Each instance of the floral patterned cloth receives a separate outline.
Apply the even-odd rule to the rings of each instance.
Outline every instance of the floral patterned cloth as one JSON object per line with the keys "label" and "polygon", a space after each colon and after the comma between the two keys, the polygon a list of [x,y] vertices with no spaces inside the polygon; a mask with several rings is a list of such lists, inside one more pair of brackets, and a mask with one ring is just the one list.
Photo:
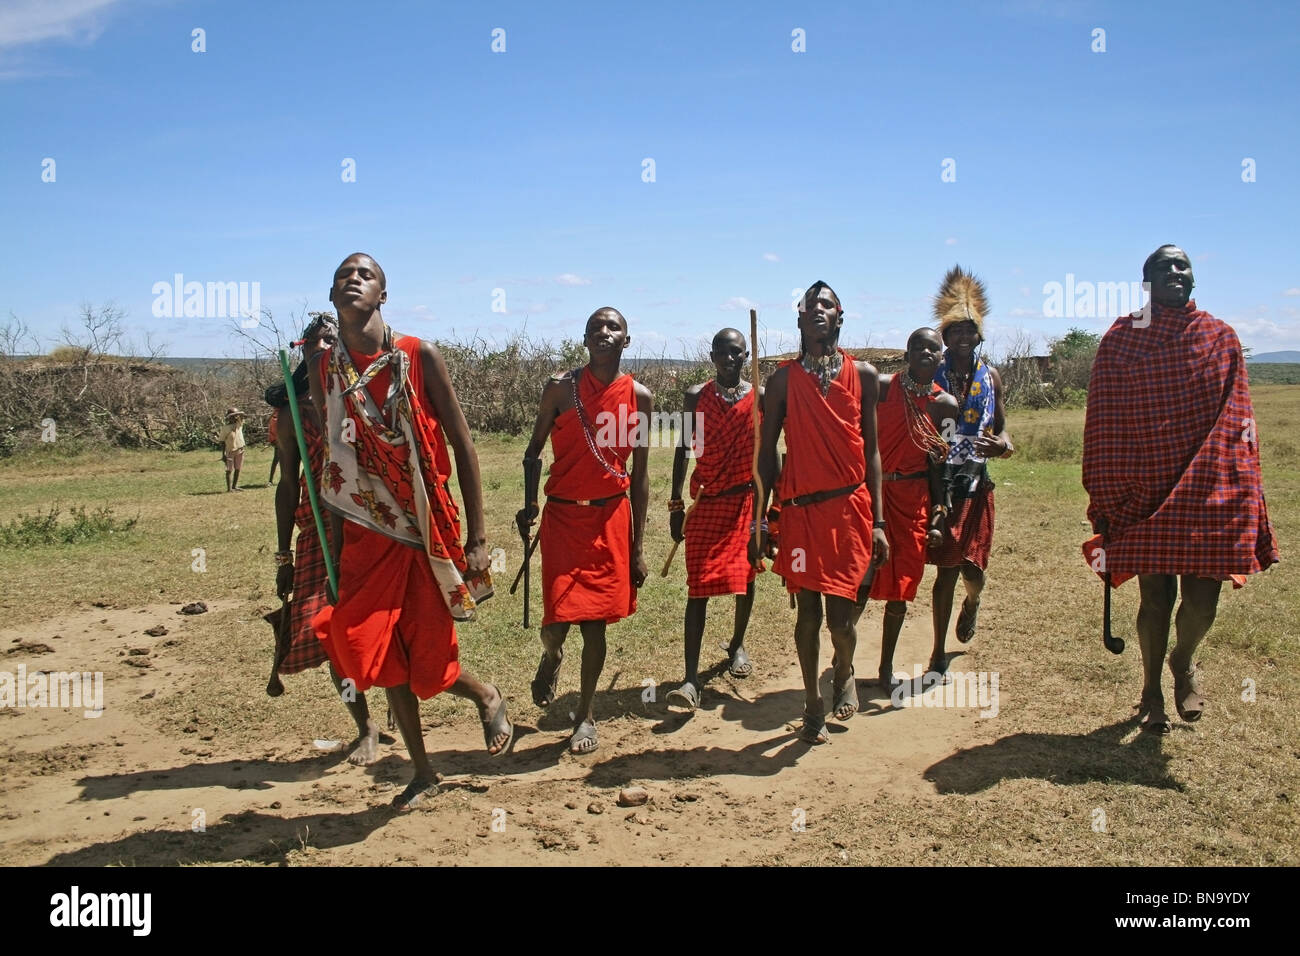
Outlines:
{"label": "floral patterned cloth", "polygon": [[981,358],[977,358],[965,400],[950,381],[950,352],[946,352],[935,374],[934,381],[944,390],[955,396],[961,404],[955,437],[949,438],[949,454],[946,460],[948,464],[959,464],[969,461],[985,461],[983,457],[975,453],[972,442],[975,437],[991,429],[994,415],[995,399],[991,368]]}
{"label": "floral patterned cloth", "polygon": [[[437,421],[427,413],[411,387],[412,355],[406,350],[418,348],[419,340],[405,337],[394,344],[392,330],[386,328],[383,351],[360,373],[346,348],[332,348],[322,360],[328,436],[321,486],[323,504],[344,517],[391,539],[424,550],[448,610],[455,620],[473,620],[476,603],[464,581],[465,564],[458,509],[447,488],[450,464]],[[382,409],[368,386],[387,368],[389,372]]]}

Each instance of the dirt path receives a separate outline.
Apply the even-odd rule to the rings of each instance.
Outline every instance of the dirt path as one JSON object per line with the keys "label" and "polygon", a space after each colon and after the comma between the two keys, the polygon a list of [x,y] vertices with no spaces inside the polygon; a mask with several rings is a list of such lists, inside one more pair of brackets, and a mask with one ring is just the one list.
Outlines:
{"label": "dirt path", "polygon": [[[445,775],[444,792],[415,812],[397,816],[385,806],[411,773],[401,743],[381,747],[381,761],[365,769],[347,765],[343,752],[322,752],[310,741],[217,740],[196,724],[169,738],[143,716],[138,701],[187,691],[201,676],[181,659],[182,639],[191,622],[172,604],[125,610],[92,608],[40,626],[0,631],[0,671],[59,671],[71,661],[104,672],[102,717],[86,718],[81,709],[0,707],[0,845],[8,864],[100,865],[217,862],[340,864],[608,864],[612,863],[735,864],[779,860],[787,853],[833,862],[849,858],[819,818],[837,806],[874,801],[883,795],[934,796],[922,772],[988,731],[977,706],[893,708],[881,690],[860,683],[863,712],[844,725],[832,721],[833,743],[814,749],[795,740],[790,724],[802,711],[801,685],[792,647],[783,661],[761,661],[761,669],[780,678],[736,681],[720,675],[705,692],[702,709],[690,717],[666,711],[661,687],[642,715],[602,721],[600,751],[580,758],[566,754],[567,715],[548,713],[537,728],[521,726],[513,755],[488,759],[476,724],[436,725],[425,731],[432,761]],[[895,663],[900,671],[928,658],[928,616],[916,610],[905,625]],[[858,674],[874,674],[880,619],[874,614],[858,656]],[[633,810],[616,805],[620,787],[645,786],[652,799]],[[169,630],[161,637],[141,633],[159,622]]]}

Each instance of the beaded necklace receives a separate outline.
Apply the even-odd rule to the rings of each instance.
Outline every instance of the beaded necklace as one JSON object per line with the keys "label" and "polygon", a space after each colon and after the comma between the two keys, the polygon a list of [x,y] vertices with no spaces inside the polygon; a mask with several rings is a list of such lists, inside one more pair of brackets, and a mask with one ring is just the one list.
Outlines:
{"label": "beaded necklace", "polygon": [[815,358],[805,352],[801,359],[801,365],[804,369],[818,378],[821,391],[824,396],[828,394],[830,385],[838,376],[842,368],[842,354],[837,347],[833,354]]}
{"label": "beaded necklace", "polygon": [[911,400],[911,397],[927,398],[932,394],[933,382],[923,385],[912,378],[910,370],[904,369],[893,378],[896,383],[901,380],[904,393],[902,400],[904,408],[904,415],[908,428],[909,437],[917,449],[926,451],[932,460],[938,461],[948,453],[948,444],[942,437],[934,425],[928,413]]}
{"label": "beaded necklace", "polygon": [[578,380],[582,370],[578,369],[571,376],[573,404],[584,436],[590,451],[608,474],[621,481],[629,478],[629,473],[625,470],[620,470],[610,465],[597,448],[586,414],[579,397],[578,386]]}
{"label": "beaded necklace", "polygon": [[743,379],[739,380],[736,386],[729,388],[723,386],[715,380],[715,384],[719,397],[728,404],[733,405],[746,395],[747,395],[752,385]]}

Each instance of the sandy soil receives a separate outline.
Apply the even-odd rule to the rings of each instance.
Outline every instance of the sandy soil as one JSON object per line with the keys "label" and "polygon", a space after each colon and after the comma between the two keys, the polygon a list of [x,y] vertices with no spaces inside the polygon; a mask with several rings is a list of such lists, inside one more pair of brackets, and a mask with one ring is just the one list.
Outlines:
{"label": "sandy soil", "polygon": [[[936,793],[924,770],[990,734],[997,720],[981,720],[978,707],[894,708],[879,688],[859,682],[863,711],[845,724],[832,721],[833,743],[814,748],[795,740],[793,725],[803,705],[792,645],[783,659],[756,662],[769,679],[715,677],[698,712],[690,716],[666,710],[661,686],[655,703],[639,700],[640,686],[614,687],[640,714],[600,722],[601,748],[578,758],[566,753],[568,714],[546,713],[538,727],[519,725],[513,754],[489,759],[475,723],[431,724],[425,734],[432,761],[444,775],[443,792],[415,811],[399,815],[386,806],[409,778],[410,766],[400,742],[381,746],[379,762],[362,769],[347,764],[345,751],[324,752],[311,740],[214,736],[196,721],[170,737],[146,717],[140,700],[191,693],[202,676],[184,662],[184,636],[193,621],[172,604],[129,609],[87,608],[35,627],[0,631],[0,670],[59,671],[73,662],[104,671],[105,712],[88,719],[80,709],[0,708],[0,843],[7,864],[94,865],[246,862],[261,864],[745,864],[788,859],[851,863],[843,835],[820,823],[832,808],[898,796],[921,799]],[[901,671],[929,658],[928,615],[914,612],[905,627],[895,662]],[[874,614],[858,653],[858,674],[874,675],[880,619]],[[634,809],[617,805],[620,787],[648,789],[650,802]],[[166,636],[144,635],[145,627],[166,626]],[[706,663],[722,656],[706,645]],[[528,689],[505,689],[511,700]],[[829,702],[829,667],[822,684]],[[831,652],[824,634],[823,664]]]}

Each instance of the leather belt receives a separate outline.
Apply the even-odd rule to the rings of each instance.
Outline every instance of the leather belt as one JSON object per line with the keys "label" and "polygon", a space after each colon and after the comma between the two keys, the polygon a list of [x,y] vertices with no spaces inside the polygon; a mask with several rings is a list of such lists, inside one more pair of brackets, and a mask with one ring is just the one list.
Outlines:
{"label": "leather belt", "polygon": [[733,495],[752,490],[754,486],[752,480],[722,490],[716,494],[703,494],[702,497],[713,498],[718,498]]}
{"label": "leather belt", "polygon": [[609,502],[618,500],[626,497],[626,492],[621,494],[597,499],[583,500],[573,500],[560,498],[552,496],[547,496],[547,502],[552,503],[591,507],[601,506]]}
{"label": "leather belt", "polygon": [[852,485],[837,489],[803,495],[780,501],[782,508],[790,506],[805,506],[821,502],[852,493],[864,483],[858,482]]}
{"label": "leather belt", "polygon": [[913,473],[904,473],[898,472],[883,474],[882,481],[891,481],[921,479],[929,476],[927,470]]}

